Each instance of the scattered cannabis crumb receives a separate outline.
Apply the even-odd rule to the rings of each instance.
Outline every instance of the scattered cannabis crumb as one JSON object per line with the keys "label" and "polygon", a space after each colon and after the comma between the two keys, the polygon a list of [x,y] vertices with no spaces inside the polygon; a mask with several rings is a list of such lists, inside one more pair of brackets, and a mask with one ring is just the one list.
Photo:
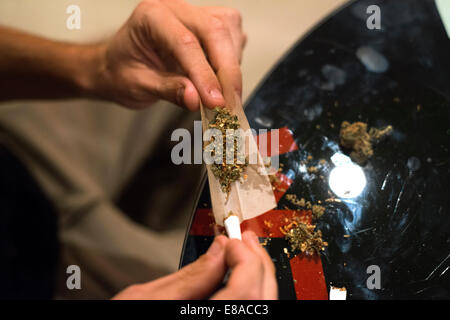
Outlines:
{"label": "scattered cannabis crumb", "polygon": [[282,169],[280,167],[277,172],[268,175],[270,183],[271,183],[273,192],[274,191],[283,192],[283,193],[287,191],[287,189],[282,187],[281,185],[282,181],[278,175],[277,174],[277,173],[282,171]]}
{"label": "scattered cannabis crumb", "polygon": [[264,224],[269,228],[272,228],[273,227],[273,223],[272,222],[268,220],[264,220]]}
{"label": "scattered cannabis crumb", "polygon": [[261,242],[261,244],[264,248],[265,247],[269,244],[270,240],[270,238],[265,238],[263,242]]}
{"label": "scattered cannabis crumb", "polygon": [[[238,130],[240,126],[237,115],[232,115],[228,109],[215,107],[216,114],[214,118],[210,123],[208,127],[211,129],[218,129],[222,132],[223,146],[222,164],[213,163],[211,166],[211,170],[213,174],[219,181],[223,192],[229,194],[232,182],[239,180],[248,165],[248,159],[246,158],[242,161],[237,161],[243,155],[239,154],[238,145],[238,140],[233,138],[234,140],[234,144],[232,150],[227,150],[226,146],[227,136],[227,130],[231,129],[234,130]],[[226,158],[230,153],[233,157],[233,163],[227,163]]]}
{"label": "scattered cannabis crumb", "polygon": [[371,128],[368,132],[367,128],[367,124],[363,122],[355,122],[351,124],[347,121],[343,121],[341,125],[340,134],[340,144],[345,148],[351,149],[350,158],[358,164],[364,164],[369,158],[373,156],[373,145],[379,142],[384,137],[388,135],[392,132],[392,125],[381,129]]}
{"label": "scattered cannabis crumb", "polygon": [[285,253],[288,258],[290,258],[290,256],[289,252],[287,248],[283,248],[283,252]]}
{"label": "scattered cannabis crumb", "polygon": [[[309,209],[312,209],[313,207],[313,206],[310,201],[306,201],[304,198],[298,199],[297,195],[293,194],[286,194],[285,197],[289,202],[298,207]],[[325,208],[324,209],[325,211]]]}
{"label": "scattered cannabis crumb", "polygon": [[300,223],[290,224],[294,226],[289,229],[285,236],[291,247],[291,251],[294,252],[299,251],[308,255],[320,254],[320,252],[324,250],[328,243],[322,240],[322,235],[321,230],[315,231],[316,226],[299,222]]}
{"label": "scattered cannabis crumb", "polygon": [[314,220],[316,220],[320,218],[325,212],[325,207],[324,207],[320,205],[313,205],[312,208],[312,215]]}
{"label": "scattered cannabis crumb", "polygon": [[264,157],[263,161],[264,163],[264,165],[266,168],[270,168],[272,164],[272,161],[270,157]]}
{"label": "scattered cannabis crumb", "polygon": [[275,175],[269,175],[269,180],[272,185],[280,183],[281,180],[280,179],[277,175],[273,174]]}
{"label": "scattered cannabis crumb", "polygon": [[306,203],[304,198],[298,199],[297,195],[295,194],[286,194],[285,198],[290,202],[295,205],[301,207],[305,207]]}
{"label": "scattered cannabis crumb", "polygon": [[311,174],[313,173],[317,173],[318,172],[318,168],[314,166],[310,166],[312,167],[308,167],[307,171]]}

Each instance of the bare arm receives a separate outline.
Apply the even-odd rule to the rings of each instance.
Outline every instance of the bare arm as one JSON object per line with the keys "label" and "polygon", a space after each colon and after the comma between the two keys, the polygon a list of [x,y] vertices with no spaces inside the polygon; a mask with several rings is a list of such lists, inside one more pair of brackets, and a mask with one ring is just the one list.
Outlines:
{"label": "bare arm", "polygon": [[80,97],[87,97],[93,95],[93,83],[95,66],[99,59],[101,45],[77,45],[53,41],[0,26],[0,100],[36,98],[41,99]]}

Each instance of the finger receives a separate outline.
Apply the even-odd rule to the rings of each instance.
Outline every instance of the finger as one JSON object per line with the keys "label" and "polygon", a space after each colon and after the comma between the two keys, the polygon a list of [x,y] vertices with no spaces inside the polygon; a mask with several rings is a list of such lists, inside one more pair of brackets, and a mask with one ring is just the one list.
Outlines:
{"label": "finger", "polygon": [[159,45],[158,49],[166,52],[175,57],[181,67],[195,86],[204,104],[211,108],[225,105],[221,87],[217,78],[213,70],[207,60],[203,50],[196,36],[184,26],[172,12],[166,7],[156,2],[151,2],[146,12],[144,22],[152,39]]}
{"label": "finger", "polygon": [[133,299],[136,299],[136,296],[142,299],[175,300],[185,300],[204,299],[209,297],[222,281],[225,275],[226,267],[224,255],[226,245],[229,239],[223,235],[215,238],[207,253],[203,255],[196,261],[184,267],[177,272],[170,275],[151,282],[133,287],[134,291],[139,293],[135,293]]}
{"label": "finger", "polygon": [[[236,52],[233,42],[230,30],[225,22],[221,19],[208,13],[200,8],[194,7],[188,4],[178,5],[173,4],[171,8],[175,15],[200,39],[201,43],[205,49],[210,63],[214,70],[217,74],[226,73],[225,81],[230,81],[234,91],[240,96],[242,95],[242,76],[239,63],[239,57]],[[221,78],[220,81],[223,89],[223,82]]]}
{"label": "finger", "polygon": [[242,18],[240,14],[237,10],[232,8],[216,7],[203,7],[207,12],[225,22],[230,32],[231,37],[236,54],[236,55],[240,64],[242,61],[242,55],[247,39],[247,37],[242,28]]}
{"label": "finger", "polygon": [[252,248],[255,253],[259,256],[263,264],[264,268],[263,293],[262,299],[267,300],[276,300],[278,297],[278,287],[275,274],[276,270],[274,265],[269,255],[265,249],[261,245],[257,236],[252,232],[244,232],[242,236],[245,243]]}
{"label": "finger", "polygon": [[225,247],[229,240],[226,236],[220,235],[215,238],[207,253],[203,255],[195,262],[185,267],[175,274],[178,281],[176,285],[177,289],[181,292],[184,292],[183,296],[177,299],[204,299],[209,297],[212,293],[222,282],[227,270],[225,259]]}
{"label": "finger", "polygon": [[227,264],[232,270],[226,287],[215,294],[212,298],[217,300],[230,299],[243,299],[258,300],[263,297],[263,289],[262,284],[264,277],[264,267],[259,256],[242,241],[234,239],[229,241],[226,248],[225,257]]}

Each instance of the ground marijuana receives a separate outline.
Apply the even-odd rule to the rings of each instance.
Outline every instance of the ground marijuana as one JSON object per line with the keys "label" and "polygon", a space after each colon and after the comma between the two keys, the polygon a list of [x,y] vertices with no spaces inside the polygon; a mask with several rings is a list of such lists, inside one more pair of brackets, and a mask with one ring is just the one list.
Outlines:
{"label": "ground marijuana", "polygon": [[[231,189],[231,183],[240,179],[245,170],[248,165],[248,159],[242,154],[240,146],[242,136],[235,134],[240,128],[238,117],[232,114],[228,109],[218,107],[215,108],[216,114],[213,120],[209,123],[208,128],[211,129],[219,129],[222,135],[222,145],[219,149],[219,157],[221,153],[221,159],[220,163],[214,162],[211,166],[211,170],[213,174],[219,181],[222,191],[228,195]],[[227,140],[232,139],[232,146],[227,148]]]}

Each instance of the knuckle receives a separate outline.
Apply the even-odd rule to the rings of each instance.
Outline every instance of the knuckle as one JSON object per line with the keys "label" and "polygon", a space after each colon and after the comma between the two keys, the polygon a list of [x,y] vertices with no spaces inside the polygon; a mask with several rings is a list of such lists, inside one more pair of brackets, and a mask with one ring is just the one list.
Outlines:
{"label": "knuckle", "polygon": [[211,17],[209,25],[210,26],[209,29],[213,32],[222,34],[226,32],[226,25],[224,21],[219,18],[215,17]]}
{"label": "knuckle", "polygon": [[198,48],[199,46],[198,40],[196,38],[192,33],[188,32],[181,32],[176,38],[176,40],[177,44],[183,47],[190,48]]}

